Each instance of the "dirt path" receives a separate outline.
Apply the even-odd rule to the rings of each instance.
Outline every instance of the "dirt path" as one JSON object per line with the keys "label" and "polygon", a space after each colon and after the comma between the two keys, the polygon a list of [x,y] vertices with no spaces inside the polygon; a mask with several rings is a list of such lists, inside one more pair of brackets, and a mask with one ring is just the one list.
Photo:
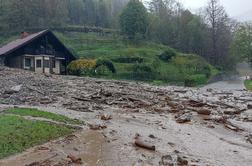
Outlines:
{"label": "dirt path", "polygon": [[[157,87],[131,82],[114,81],[85,78],[54,76],[48,77],[25,72],[20,75],[19,71],[8,69],[4,69],[0,79],[5,81],[0,82],[4,86],[0,86],[0,101],[4,101],[0,108],[15,105],[26,107],[32,107],[82,120],[86,123],[84,130],[73,137],[70,143],[65,143],[61,141],[52,141],[47,145],[54,150],[37,151],[33,148],[22,154],[0,161],[0,165],[23,165],[43,161],[50,158],[51,166],[55,163],[66,161],[68,155],[73,155],[82,159],[84,165],[116,165],[167,165],[171,164],[178,165],[195,165],[246,166],[252,164],[252,93],[242,90],[212,89],[211,88],[201,89],[174,87]],[[137,147],[134,143],[136,138],[145,143],[155,146],[156,150],[152,151]],[[14,86],[23,85],[19,91],[13,91]]]}

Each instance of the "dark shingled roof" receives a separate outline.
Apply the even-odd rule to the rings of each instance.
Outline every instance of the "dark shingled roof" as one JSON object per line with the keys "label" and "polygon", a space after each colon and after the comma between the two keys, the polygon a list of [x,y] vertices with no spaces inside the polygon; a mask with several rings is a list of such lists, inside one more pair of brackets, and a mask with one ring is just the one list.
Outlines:
{"label": "dark shingled roof", "polygon": [[41,31],[37,33],[32,34],[22,39],[18,39],[0,48],[0,56],[3,55],[7,54],[14,51],[19,48],[23,46],[33,40],[41,36],[49,31],[50,30],[44,30],[42,31]]}

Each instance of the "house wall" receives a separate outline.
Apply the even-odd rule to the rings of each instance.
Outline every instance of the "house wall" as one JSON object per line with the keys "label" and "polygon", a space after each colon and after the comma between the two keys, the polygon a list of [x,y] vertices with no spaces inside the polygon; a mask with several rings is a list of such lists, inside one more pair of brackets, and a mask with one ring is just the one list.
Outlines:
{"label": "house wall", "polygon": [[0,66],[4,66],[5,64],[4,65],[5,58],[3,57],[1,58],[0,59]]}
{"label": "house wall", "polygon": [[7,65],[8,67],[17,68],[23,69],[23,56],[14,56],[16,57],[11,57],[7,59]]}

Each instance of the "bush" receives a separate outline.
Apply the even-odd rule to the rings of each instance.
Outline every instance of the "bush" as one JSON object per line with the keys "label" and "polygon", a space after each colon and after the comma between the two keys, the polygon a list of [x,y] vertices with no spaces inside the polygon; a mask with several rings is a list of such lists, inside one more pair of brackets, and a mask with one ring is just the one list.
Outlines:
{"label": "bush", "polygon": [[143,63],[144,59],[140,57],[135,56],[137,57],[123,56],[125,57],[121,56],[120,57],[114,58],[111,60],[117,63]]}
{"label": "bush", "polygon": [[132,69],[133,70],[132,73],[132,79],[138,80],[142,80],[144,81],[149,80],[153,80],[155,77],[155,71],[150,65],[146,64],[135,64]]}
{"label": "bush", "polygon": [[150,66],[146,64],[136,64],[135,66],[134,64],[133,71],[135,73],[141,72],[145,72],[149,73],[153,72],[153,68]]}
{"label": "bush", "polygon": [[196,75],[189,76],[185,79],[184,84],[184,85],[188,87],[192,87],[204,84],[207,82],[207,77],[203,74],[198,74]]}
{"label": "bush", "polygon": [[176,54],[175,50],[171,49],[169,49],[165,51],[159,55],[158,54],[159,59],[165,62],[170,62],[172,58],[176,56]]}
{"label": "bush", "polygon": [[206,75],[205,76],[208,78],[211,76],[211,70],[210,66],[206,65],[208,66],[204,66],[201,70],[201,71],[198,72]]}
{"label": "bush", "polygon": [[102,66],[104,66],[108,68],[112,73],[116,73],[116,70],[113,63],[109,60],[107,59],[98,59],[96,62],[96,66],[95,67],[96,69]]}
{"label": "bush", "polygon": [[67,66],[67,70],[69,74],[80,76],[81,75],[90,75],[94,74],[94,70],[96,66],[96,60],[82,59],[80,59],[78,60],[73,61]]}

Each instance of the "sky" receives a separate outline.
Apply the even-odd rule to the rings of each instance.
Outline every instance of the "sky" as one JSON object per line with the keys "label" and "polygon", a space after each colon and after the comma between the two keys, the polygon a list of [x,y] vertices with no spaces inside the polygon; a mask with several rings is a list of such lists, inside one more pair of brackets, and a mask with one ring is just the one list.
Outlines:
{"label": "sky", "polygon": [[[251,10],[252,10],[252,0],[220,0],[220,2],[225,8],[228,14],[233,17],[238,17]],[[190,9],[194,10],[198,8],[206,6],[208,0],[179,0],[185,7]]]}
{"label": "sky", "polygon": [[[252,0],[220,0],[220,2],[225,8],[228,14],[232,17],[239,17],[243,15],[248,13],[248,12],[252,13]],[[183,7],[190,9],[191,11],[195,11],[199,8],[203,7],[207,5],[208,0],[177,0],[179,1],[185,6]],[[150,1],[148,0],[142,0],[145,1]]]}

